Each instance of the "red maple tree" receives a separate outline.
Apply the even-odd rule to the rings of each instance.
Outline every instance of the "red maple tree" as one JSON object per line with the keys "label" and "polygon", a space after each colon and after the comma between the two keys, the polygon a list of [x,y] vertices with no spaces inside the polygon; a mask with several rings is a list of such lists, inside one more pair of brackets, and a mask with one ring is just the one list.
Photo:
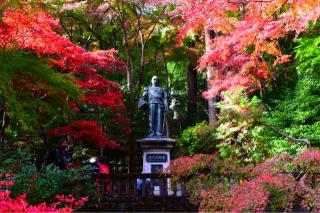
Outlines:
{"label": "red maple tree", "polygon": [[[244,0],[174,0],[176,8],[171,14],[175,17],[179,16],[181,25],[177,38],[177,44],[179,44],[187,34],[196,30],[202,30],[203,35],[209,31],[214,31],[215,36],[206,41],[206,51],[199,61],[199,68],[203,69],[211,66],[211,78],[210,82],[213,86],[204,95],[209,98],[215,96],[218,92],[227,90],[231,91],[235,90],[238,86],[242,86],[250,91],[257,89],[263,90],[265,80],[275,76],[273,69],[276,65],[290,61],[290,55],[283,54],[278,41],[287,35],[293,34],[297,37],[300,33],[305,31],[306,27],[309,23],[317,20],[320,15],[320,2],[313,0],[280,0],[266,1]],[[168,1],[148,0],[147,2],[154,4],[172,4],[174,1]],[[264,57],[266,54],[272,56],[274,63],[267,62]]]}
{"label": "red maple tree", "polygon": [[[40,7],[23,6],[22,8],[12,5],[1,8],[2,14],[0,22],[0,48],[4,51],[16,48],[29,52],[37,54],[41,58],[46,59],[51,66],[60,70],[64,73],[70,73],[77,77],[75,83],[79,85],[83,92],[82,103],[104,107],[112,111],[114,115],[113,120],[124,128],[125,131],[129,131],[127,119],[122,115],[125,108],[123,101],[123,95],[118,84],[100,75],[97,71],[103,71],[109,73],[114,73],[123,69],[123,65],[121,61],[114,56],[118,52],[114,49],[108,50],[88,51],[74,44],[68,39],[57,32],[60,30],[59,21],[50,15]],[[51,135],[69,134],[76,140],[84,140],[98,145],[101,149],[105,147],[112,148],[119,146],[113,141],[107,139],[107,135],[97,121],[92,121],[76,120],[65,127],[61,127],[51,131]],[[77,104],[69,100],[70,107],[77,112],[78,109]],[[38,91],[44,93],[47,91]]]}

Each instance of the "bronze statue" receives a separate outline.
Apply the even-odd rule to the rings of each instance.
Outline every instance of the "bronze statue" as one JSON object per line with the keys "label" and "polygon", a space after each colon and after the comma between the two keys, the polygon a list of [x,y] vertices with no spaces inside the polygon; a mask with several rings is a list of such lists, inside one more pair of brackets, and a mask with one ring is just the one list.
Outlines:
{"label": "bronze statue", "polygon": [[168,97],[167,90],[158,86],[159,84],[159,80],[157,76],[153,76],[151,80],[152,86],[146,87],[144,89],[143,95],[141,96],[139,100],[138,107],[144,109],[148,109],[149,111],[149,137],[159,137],[164,136],[164,123],[165,113],[168,109]]}

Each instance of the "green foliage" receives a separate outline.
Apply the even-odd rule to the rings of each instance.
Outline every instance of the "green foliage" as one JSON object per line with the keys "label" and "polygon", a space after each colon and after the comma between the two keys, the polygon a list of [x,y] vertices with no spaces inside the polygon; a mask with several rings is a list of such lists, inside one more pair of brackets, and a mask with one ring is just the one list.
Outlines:
{"label": "green foliage", "polygon": [[[286,86],[279,89],[276,89],[277,97],[273,96],[272,99],[267,97],[267,102],[269,110],[262,119],[263,122],[276,128],[287,135],[296,138],[308,139],[313,146],[319,147],[320,145],[320,88],[320,75],[319,71],[320,59],[320,51],[319,47],[320,41],[320,37],[316,32],[319,27],[317,23],[309,34],[305,35],[297,40],[297,45],[295,48],[295,60],[296,70],[289,74],[289,79],[295,79],[288,84],[281,83]],[[295,153],[300,150],[304,149],[305,145],[301,143],[289,141],[287,138],[281,138],[270,129],[265,129],[261,132],[260,136],[263,141],[270,143],[271,151],[274,154],[286,152]]]}
{"label": "green foliage", "polygon": [[288,199],[288,193],[285,192],[285,191],[273,186],[268,185],[264,187],[267,188],[270,193],[269,200],[269,208],[271,212],[282,212],[286,209],[282,208],[289,205],[290,199]]}
{"label": "green foliage", "polygon": [[49,202],[55,201],[55,195],[60,194],[73,194],[77,197],[88,195],[92,199],[96,197],[97,193],[95,189],[95,185],[90,175],[91,167],[87,166],[66,170],[61,170],[51,165],[46,166],[42,172],[38,172],[34,163],[33,162],[33,155],[25,151],[18,149],[19,150],[1,153],[0,157],[1,161],[0,172],[5,173],[9,172],[12,173],[12,179],[14,180],[14,184],[11,189],[11,193],[13,197],[25,193],[27,194],[27,200],[32,204],[40,203],[44,201]]}
{"label": "green foliage", "polygon": [[183,61],[171,61],[167,63],[167,67],[169,75],[169,80],[170,78],[169,85],[170,89],[173,91],[185,92],[187,87],[187,74],[186,76],[187,68],[187,63]]}
{"label": "green foliage", "polygon": [[[93,195],[95,191],[94,185],[89,174],[91,168],[88,166],[82,168],[66,170],[61,170],[51,165],[45,167],[42,174],[41,173],[39,177],[33,176],[33,180],[35,178],[37,179],[30,185],[34,184],[34,188],[29,188],[28,193],[28,200],[32,203],[37,203],[44,200],[49,201],[57,194],[71,194],[77,192],[77,196],[82,196],[90,194]],[[25,178],[22,170],[18,177],[14,176],[14,178],[20,180]],[[21,189],[18,182],[14,187],[17,187],[12,190],[16,193],[18,190],[16,189]],[[25,179],[20,183],[25,184]]]}
{"label": "green foliage", "polygon": [[269,147],[264,143],[260,143],[259,133],[263,128],[255,122],[262,116],[264,109],[260,99],[254,96],[251,99],[240,90],[238,94],[232,96],[228,93],[224,94],[225,102],[217,104],[217,106],[220,110],[218,123],[216,127],[216,132],[214,136],[220,142],[217,146],[220,156],[224,159],[231,159],[238,163],[243,163],[247,164],[259,162],[264,159],[269,155],[268,152]]}
{"label": "green foliage", "polygon": [[53,70],[47,65],[34,56],[25,53],[17,52],[0,52],[0,98],[5,101],[9,113],[11,128],[8,133],[12,133],[11,136],[17,133],[25,133],[34,135],[35,137],[39,137],[37,131],[42,123],[50,123],[50,120],[44,120],[46,115],[62,115],[66,116],[71,111],[67,102],[67,97],[76,100],[80,98],[80,89],[75,85],[73,77],[71,75],[58,73]]}
{"label": "green foliage", "polygon": [[215,150],[216,142],[214,137],[213,136],[214,131],[213,133],[214,128],[211,126],[206,123],[208,122],[201,122],[192,127],[190,127],[184,130],[181,137],[181,141],[179,141],[178,145],[186,150],[188,155],[192,155],[196,153],[211,153]]}
{"label": "green foliage", "polygon": [[188,128],[183,132],[179,145],[185,149],[188,155],[191,155],[197,153],[211,153],[218,151],[221,158],[225,160],[232,160],[240,164],[249,164],[258,162],[263,160],[270,156],[270,147],[268,143],[261,143],[261,132],[265,128],[256,122],[262,117],[265,109],[261,103],[261,100],[255,96],[250,99],[241,89],[237,95],[224,94],[224,102],[221,102],[216,105],[219,110],[219,119],[217,124],[213,126],[209,125],[205,122],[198,123],[193,127]]}

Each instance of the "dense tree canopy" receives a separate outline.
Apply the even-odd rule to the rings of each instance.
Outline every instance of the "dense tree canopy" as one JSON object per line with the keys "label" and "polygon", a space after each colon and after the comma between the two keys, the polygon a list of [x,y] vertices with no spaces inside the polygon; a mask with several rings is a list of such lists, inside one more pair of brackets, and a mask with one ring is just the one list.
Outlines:
{"label": "dense tree canopy", "polygon": [[290,55],[284,54],[278,40],[292,33],[297,36],[304,31],[309,22],[313,22],[317,20],[320,14],[319,7],[319,2],[313,0],[307,1],[289,1],[285,0],[269,1],[192,1],[176,1],[177,6],[173,14],[181,16],[184,26],[179,29],[179,34],[176,42],[180,42],[190,30],[205,29],[203,34],[210,33],[207,31],[213,31],[215,35],[206,44],[211,49],[205,53],[199,61],[199,67],[204,68],[210,66],[214,67],[211,73],[211,82],[212,86],[211,90],[206,93],[209,97],[214,95],[223,90],[234,90],[239,86],[243,86],[251,90],[258,88],[264,90],[266,80],[276,75],[273,70],[276,65],[284,63],[290,59]]}
{"label": "dense tree canopy", "polygon": [[[165,120],[166,134],[177,139],[177,145],[172,155],[177,158],[170,167],[173,181],[183,181],[194,202],[199,206],[201,211],[318,211],[319,189],[315,176],[319,173],[320,119],[320,89],[319,84],[320,2],[316,0],[163,0],[111,0],[77,1],[52,0],[48,1],[25,1],[5,0],[0,3],[0,149],[6,150],[0,154],[0,209],[4,211],[14,210],[71,211],[83,205],[86,198],[81,199],[84,193],[89,195],[89,202],[102,202],[88,174],[88,158],[95,156],[118,165],[128,164],[128,172],[140,172],[141,156],[136,139],[147,135],[147,114],[138,110],[137,103],[144,87],[150,85],[150,80],[153,75],[159,76],[162,87],[167,87],[171,104]],[[46,157],[56,141],[65,136],[73,141],[74,168],[62,172],[46,165]],[[79,191],[78,202],[72,197],[66,197],[74,188],[64,188],[64,179],[72,187],[84,180],[89,183]],[[66,195],[57,196],[59,203],[47,204],[42,202],[53,203],[52,197],[60,192]],[[23,203],[24,207],[15,207],[15,203]]]}
{"label": "dense tree canopy", "polygon": [[[95,105],[105,107],[114,112],[114,122],[121,124],[126,128],[126,120],[121,113],[124,109],[124,105],[122,99],[122,94],[118,85],[99,74],[97,70],[102,70],[109,73],[113,73],[122,69],[122,64],[115,56],[116,50],[89,52],[82,48],[75,45],[65,37],[58,34],[56,31],[60,29],[59,22],[39,7],[22,6],[22,8],[15,6],[6,6],[3,11],[1,31],[1,48],[6,52],[18,48],[24,51],[28,52],[32,51],[40,57],[53,68],[60,70],[58,76],[63,76],[69,73],[76,77],[71,81],[75,84],[82,90],[83,96],[81,99],[71,93],[64,93],[65,101],[68,101],[71,106],[73,111],[80,111],[73,100],[77,98],[77,100],[84,104]],[[31,79],[25,79],[26,82],[17,85],[18,88],[31,89],[42,98],[46,98],[48,92],[50,92],[50,88],[36,84],[32,85],[27,81],[34,80],[32,76],[37,73],[30,73]],[[98,137],[102,137],[96,141],[89,137],[85,140],[92,140],[93,143],[98,143],[101,148],[107,146],[102,144],[106,137],[98,123],[92,122],[91,126],[96,128],[98,132],[91,130],[92,136]],[[85,122],[79,121],[72,125],[78,124],[80,128],[88,128]],[[12,73],[22,68],[20,67],[10,67]],[[62,81],[53,83],[63,86]],[[44,81],[40,78],[46,75],[42,72],[43,76],[40,76],[39,81]],[[109,146],[114,148],[114,145]],[[4,96],[5,100],[8,98]]]}

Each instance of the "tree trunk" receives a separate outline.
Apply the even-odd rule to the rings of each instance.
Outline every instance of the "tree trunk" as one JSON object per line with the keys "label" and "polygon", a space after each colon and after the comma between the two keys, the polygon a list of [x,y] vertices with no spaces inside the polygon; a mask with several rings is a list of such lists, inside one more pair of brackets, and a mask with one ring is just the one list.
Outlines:
{"label": "tree trunk", "polygon": [[132,91],[132,70],[131,57],[129,53],[127,53],[127,57],[128,57],[126,61],[126,65],[125,68],[126,66],[127,82],[127,88],[129,93],[133,92]]}
{"label": "tree trunk", "polygon": [[137,94],[139,97],[141,90],[141,85],[143,84],[144,80],[144,76],[145,72],[144,74],[145,56],[145,42],[144,44],[142,38],[141,41],[141,53],[140,64],[140,68],[138,76],[137,89]]}
{"label": "tree trunk", "polygon": [[[165,77],[165,81],[167,92],[168,94],[169,104],[170,106],[171,100],[171,89],[169,87],[169,73],[167,67],[167,61],[165,53],[165,49],[163,45],[161,45],[160,48],[161,48],[163,64],[164,64]],[[170,137],[170,125],[169,118],[166,112],[165,117],[166,134],[167,137]],[[156,61],[156,56],[155,59]]]}
{"label": "tree trunk", "polygon": [[209,123],[210,125],[214,125],[217,121],[217,111],[215,106],[216,100],[215,102],[215,98],[212,98],[208,99],[208,107]]}
{"label": "tree trunk", "polygon": [[131,53],[131,49],[129,45],[129,39],[127,33],[126,28],[124,24],[124,18],[122,18],[121,20],[120,18],[122,31],[123,39],[124,39],[123,41],[126,54],[126,61],[125,68],[126,66],[127,84],[127,88],[129,93],[133,92],[132,91],[132,64]]}
{"label": "tree trunk", "polygon": [[[216,101],[216,97],[213,97],[208,99],[208,110],[209,120],[209,124],[214,125],[217,121],[217,110],[215,106]],[[208,52],[210,51],[210,47],[208,44],[212,38],[213,39],[215,36],[215,35],[214,31],[209,29],[206,26],[205,31],[205,36],[206,52]],[[211,78],[212,67],[208,67],[207,70],[207,89],[210,90],[212,86],[210,82]]]}
{"label": "tree trunk", "polygon": [[187,121],[187,125],[193,126],[195,124],[197,112],[197,92],[198,88],[197,81],[197,72],[193,63],[189,63],[187,77],[188,94],[187,105],[187,112],[188,116]]}
{"label": "tree trunk", "polygon": [[167,61],[165,53],[165,49],[163,45],[161,45],[162,55],[163,62],[164,66],[166,81],[166,87],[168,94],[168,95],[170,99],[171,92],[171,88],[169,86],[169,72],[167,66]]}

